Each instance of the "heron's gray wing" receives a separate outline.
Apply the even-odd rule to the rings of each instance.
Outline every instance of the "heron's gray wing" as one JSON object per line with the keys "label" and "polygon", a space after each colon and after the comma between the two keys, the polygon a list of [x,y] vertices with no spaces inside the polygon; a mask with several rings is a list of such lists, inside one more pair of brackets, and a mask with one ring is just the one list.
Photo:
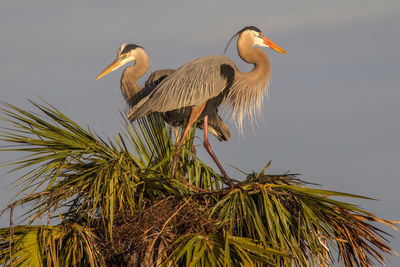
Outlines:
{"label": "heron's gray wing", "polygon": [[141,91],[134,95],[129,99],[127,101],[129,106],[132,107],[134,106],[144,98],[150,94],[162,80],[166,78],[169,74],[173,73],[176,70],[170,69],[163,69],[152,72],[148,79],[146,80],[145,85],[142,89]]}
{"label": "heron's gray wing", "polygon": [[227,84],[227,78],[224,74],[224,70],[227,66],[232,70],[236,68],[234,62],[227,57],[215,55],[196,59],[184,65],[168,76],[144,99],[134,106],[128,114],[129,119],[134,120],[144,116],[152,112],[165,112],[185,107],[199,105],[218,95],[223,91]]}
{"label": "heron's gray wing", "polygon": [[160,70],[159,70],[152,72],[148,79],[146,80],[145,85],[147,87],[152,87],[157,85],[166,77],[171,74],[176,70],[172,69],[162,69]]}
{"label": "heron's gray wing", "polygon": [[197,59],[184,65],[161,82],[157,87],[152,96],[153,102],[157,107],[158,111],[163,112],[183,107],[199,105],[220,94],[227,84],[226,77],[224,77],[221,70],[221,66],[234,64],[232,60],[222,56],[210,56]]}

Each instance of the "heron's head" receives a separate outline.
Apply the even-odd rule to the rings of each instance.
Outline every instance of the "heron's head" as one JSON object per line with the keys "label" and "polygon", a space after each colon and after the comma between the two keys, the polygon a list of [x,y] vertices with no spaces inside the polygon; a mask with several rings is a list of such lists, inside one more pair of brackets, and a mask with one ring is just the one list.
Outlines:
{"label": "heron's head", "polygon": [[225,51],[226,51],[229,45],[234,38],[238,37],[238,39],[244,38],[246,40],[250,42],[252,42],[252,46],[267,47],[281,53],[286,54],[284,50],[274,43],[263,34],[263,32],[256,27],[254,26],[246,26],[235,34],[230,40],[227,45],[225,49]]}
{"label": "heron's head", "polygon": [[131,44],[123,43],[119,49],[118,48],[117,58],[107,67],[100,73],[96,79],[97,80],[111,72],[132,61],[136,60],[136,55],[139,49],[143,49],[143,47],[133,44]]}

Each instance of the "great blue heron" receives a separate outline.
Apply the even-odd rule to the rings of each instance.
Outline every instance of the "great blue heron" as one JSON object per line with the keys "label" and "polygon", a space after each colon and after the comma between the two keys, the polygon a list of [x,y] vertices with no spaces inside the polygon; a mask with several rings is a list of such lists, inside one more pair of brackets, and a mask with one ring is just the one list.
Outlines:
{"label": "great blue heron", "polygon": [[150,94],[134,105],[128,114],[129,120],[133,121],[153,112],[166,112],[182,108],[190,108],[191,112],[187,126],[178,146],[174,161],[174,169],[179,152],[191,126],[198,119],[204,119],[204,146],[228,181],[231,187],[235,186],[228,176],[212,150],[208,140],[208,115],[222,103],[231,104],[233,116],[237,122],[238,127],[241,131],[244,116],[248,115],[253,121],[255,113],[260,110],[262,101],[267,90],[267,86],[270,76],[270,62],[265,52],[256,46],[271,48],[281,53],[287,53],[270,40],[255,26],[247,26],[242,29],[231,38],[228,45],[236,36],[238,53],[242,60],[250,64],[254,64],[254,69],[247,73],[241,72],[232,60],[224,56],[216,55],[199,58],[185,64],[165,78]]}
{"label": "great blue heron", "polygon": [[[142,46],[124,43],[118,50],[117,57],[96,79],[98,79],[130,62],[135,61],[135,64],[126,68],[121,75],[120,85],[123,96],[130,107],[134,106],[139,101],[146,96],[167,76],[175,71],[172,69],[163,69],[155,71],[151,74],[145,83],[145,87],[143,88],[138,85],[138,80],[146,74],[149,68],[149,60],[147,54]],[[231,134],[228,128],[217,113],[217,108],[209,113],[209,131],[220,141],[225,141],[231,137]],[[182,108],[162,113],[163,116],[166,122],[174,126],[181,126],[190,115],[190,108]],[[203,128],[203,124],[201,120],[198,125],[199,128]]]}

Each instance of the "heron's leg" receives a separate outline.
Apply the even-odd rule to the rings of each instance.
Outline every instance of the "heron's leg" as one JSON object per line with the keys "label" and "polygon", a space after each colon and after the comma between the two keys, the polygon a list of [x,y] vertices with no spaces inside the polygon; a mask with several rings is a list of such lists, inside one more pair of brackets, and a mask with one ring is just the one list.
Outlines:
{"label": "heron's leg", "polygon": [[206,103],[203,104],[199,106],[195,106],[192,108],[190,116],[186,127],[183,135],[178,144],[176,153],[173,158],[173,165],[172,172],[172,176],[173,178],[176,169],[178,160],[180,155],[180,149],[184,142],[186,138],[191,127],[198,118],[204,109],[206,104]]}
{"label": "heron's leg", "polygon": [[196,149],[193,143],[192,146],[191,150],[192,154],[196,156]]}
{"label": "heron's leg", "polygon": [[203,143],[205,148],[212,158],[220,170],[223,175],[227,180],[229,184],[229,185],[232,189],[235,185],[234,184],[225,171],[217,158],[214,153],[209,143],[208,138],[208,116],[205,116],[204,119],[204,143]]}
{"label": "heron's leg", "polygon": [[175,135],[175,143],[178,143],[179,141],[179,132],[176,126],[173,126]]}

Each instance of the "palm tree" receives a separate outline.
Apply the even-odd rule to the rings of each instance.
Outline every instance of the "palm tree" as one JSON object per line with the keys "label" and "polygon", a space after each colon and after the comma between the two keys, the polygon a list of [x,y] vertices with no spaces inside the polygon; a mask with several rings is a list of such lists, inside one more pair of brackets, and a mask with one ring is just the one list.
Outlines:
{"label": "palm tree", "polygon": [[[376,261],[384,264],[386,256],[395,253],[387,244],[387,234],[376,223],[383,224],[397,230],[395,221],[384,220],[354,205],[338,200],[342,198],[368,198],[340,192],[319,189],[298,179],[296,174],[267,175],[269,164],[260,172],[252,172],[235,189],[225,189],[226,180],[194,155],[191,151],[194,135],[192,131],[182,149],[177,173],[171,178],[171,166],[175,149],[173,132],[158,114],[150,115],[134,124],[126,123],[120,135],[105,140],[80,126],[50,104],[30,101],[37,110],[33,113],[3,102],[2,117],[11,126],[1,132],[1,140],[9,144],[0,150],[24,152],[26,156],[11,163],[12,171],[26,171],[14,184],[19,190],[15,200],[3,210],[10,212],[10,227],[0,228],[0,263],[11,266],[204,266],[332,266],[336,253],[344,266],[370,266]],[[22,205],[31,207],[24,215],[25,225],[13,225],[14,208]]]}

